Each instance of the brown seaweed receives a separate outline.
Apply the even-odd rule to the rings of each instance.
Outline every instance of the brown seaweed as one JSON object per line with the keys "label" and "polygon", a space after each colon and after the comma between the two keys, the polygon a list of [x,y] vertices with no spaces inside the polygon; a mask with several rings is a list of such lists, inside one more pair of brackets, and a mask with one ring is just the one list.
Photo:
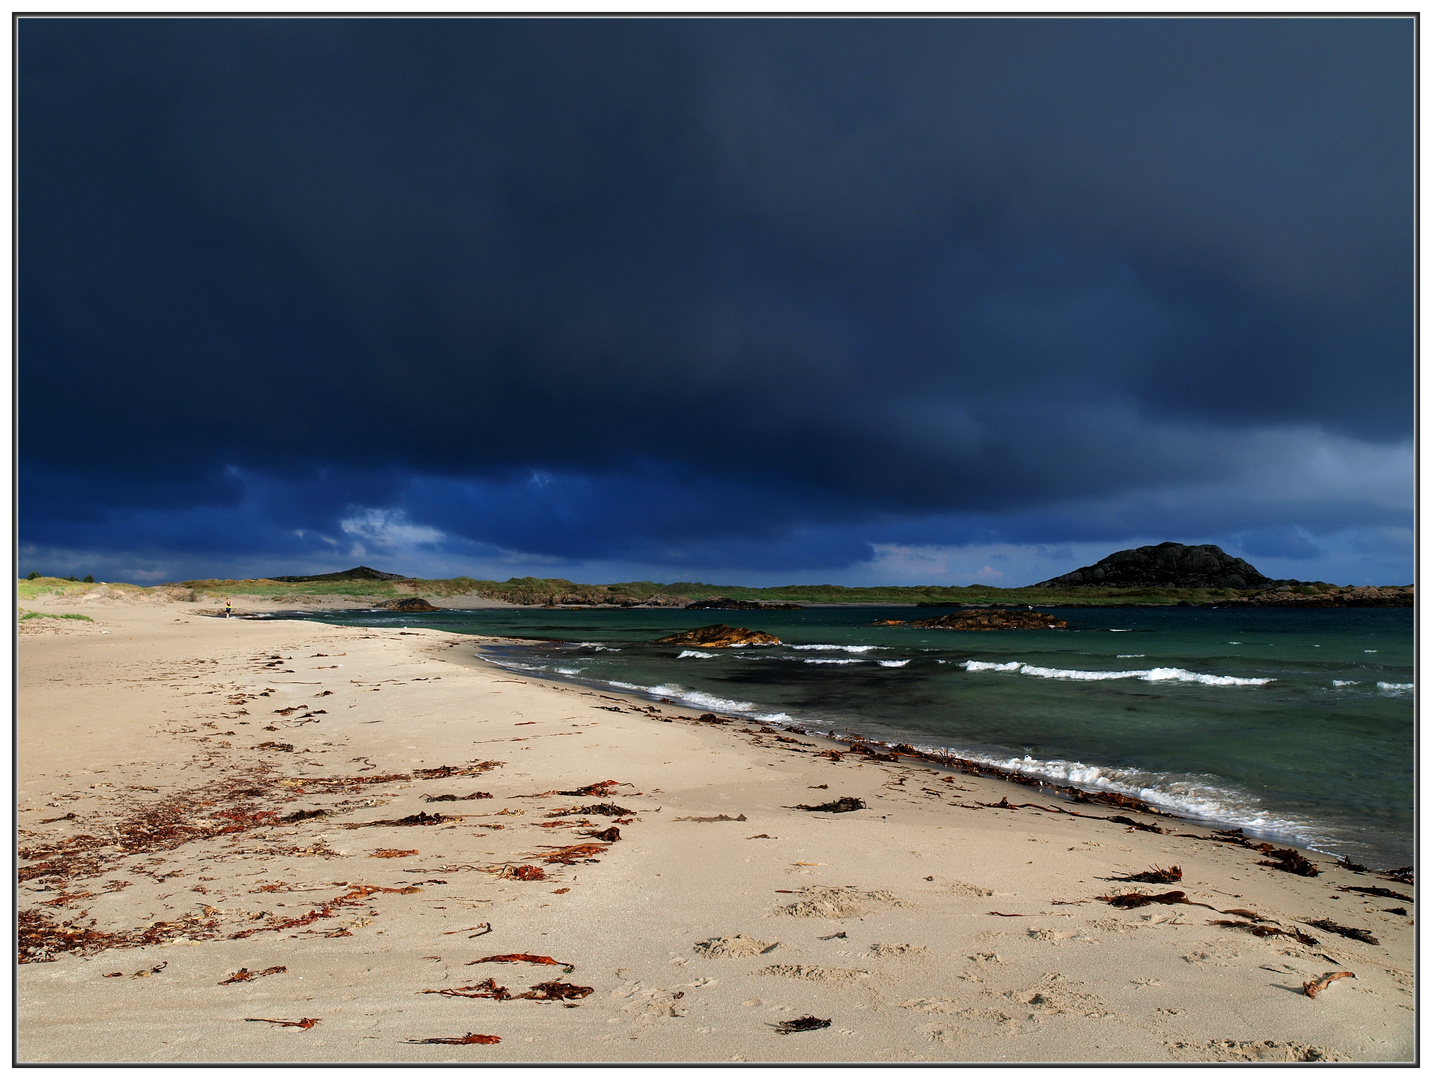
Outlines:
{"label": "brown seaweed", "polygon": [[375,821],[354,823],[345,823],[343,827],[349,829],[373,827],[431,826],[455,819],[450,815],[446,817],[440,814],[429,814],[424,811],[398,819],[388,819]]}
{"label": "brown seaweed", "polygon": [[500,1036],[474,1033],[470,1032],[460,1037],[435,1037],[420,1039],[410,1039],[405,1041],[411,1044],[471,1045],[475,1044],[488,1045],[501,1043]]}
{"label": "brown seaweed", "polygon": [[784,1035],[827,1028],[831,1025],[832,1021],[828,1019],[819,1019],[809,1014],[792,1020],[783,1021],[773,1026],[777,1033]]}
{"label": "brown seaweed", "polygon": [[240,982],[246,982],[256,978],[283,973],[288,970],[286,966],[280,965],[270,967],[260,971],[251,971],[246,968],[241,968],[236,972],[232,973],[230,977],[221,981],[218,985],[227,985]]}
{"label": "brown seaweed", "polygon": [[1105,880],[1121,882],[1134,882],[1150,884],[1171,884],[1180,881],[1183,875],[1180,867],[1176,865],[1165,869],[1155,866],[1151,870],[1134,874],[1114,876]]}
{"label": "brown seaweed", "polygon": [[1415,902],[1412,897],[1398,892],[1381,887],[1351,886],[1340,886],[1338,891],[1347,892],[1355,892],[1365,895],[1397,900],[1409,903]]}
{"label": "brown seaweed", "polygon": [[1380,944],[1378,939],[1366,930],[1341,925],[1330,919],[1308,920],[1304,919],[1300,921],[1306,924],[1343,937],[1374,945]]}
{"label": "brown seaweed", "polygon": [[1336,971],[1327,973],[1319,978],[1303,984],[1303,991],[1309,998],[1314,998],[1334,981],[1343,978],[1356,978],[1355,974],[1347,971]]}
{"label": "brown seaweed", "polygon": [[1272,860],[1259,860],[1258,865],[1269,866],[1278,870],[1306,877],[1319,877],[1320,872],[1314,864],[1294,849],[1290,848],[1278,848],[1268,844],[1260,844],[1257,848],[1272,856]]}
{"label": "brown seaweed", "polygon": [[469,998],[484,998],[496,1000],[507,1000],[513,997],[506,987],[499,986],[491,977],[479,983],[468,986],[432,990],[427,988],[420,993]]}
{"label": "brown seaweed", "polygon": [[321,1018],[309,1018],[305,1017],[296,1021],[279,1019],[257,1018],[245,1018],[246,1022],[262,1022],[284,1027],[293,1027],[307,1030],[321,1022]]}
{"label": "brown seaweed", "polygon": [[570,865],[578,861],[589,862],[598,861],[591,857],[604,853],[609,845],[590,843],[560,847],[540,857],[549,865],[556,864]]}
{"label": "brown seaweed", "polygon": [[621,786],[620,782],[613,780],[607,780],[594,783],[578,789],[558,791],[557,794],[572,797],[580,797],[584,796],[602,798],[607,797],[614,788]]}
{"label": "brown seaweed", "polygon": [[547,815],[550,818],[563,816],[582,815],[589,815],[615,817],[625,817],[635,812],[612,803],[600,803],[585,806],[554,810]]}
{"label": "brown seaweed", "polygon": [[562,967],[564,974],[571,974],[575,969],[575,965],[559,961],[549,956],[526,953],[512,953],[492,955],[468,962],[465,966],[470,966],[486,963],[529,963]]}
{"label": "brown seaweed", "polygon": [[1290,931],[1271,925],[1233,920],[1223,919],[1221,920],[1209,920],[1209,925],[1239,929],[1261,938],[1274,937],[1288,937],[1306,945],[1315,946],[1319,944],[1318,940],[1296,929]]}
{"label": "brown seaweed", "polygon": [[1184,891],[1175,890],[1159,894],[1145,894],[1133,892],[1099,897],[1098,899],[1118,908],[1129,909],[1155,904],[1171,905],[1176,904],[1192,904]]}
{"label": "brown seaweed", "polygon": [[565,1001],[584,998],[594,992],[594,988],[575,985],[554,980],[534,985],[527,993],[514,996],[519,999],[542,1001]]}
{"label": "brown seaweed", "polygon": [[499,877],[527,881],[534,881],[546,879],[546,873],[541,867],[526,864],[515,866],[505,866]]}
{"label": "brown seaweed", "polygon": [[787,808],[813,812],[844,813],[867,808],[867,804],[859,798],[847,796],[821,804],[814,805],[800,804]]}
{"label": "brown seaweed", "polygon": [[605,830],[599,831],[587,831],[580,835],[608,843],[618,842],[621,838],[620,831],[615,825]]}
{"label": "brown seaweed", "polygon": [[478,791],[467,795],[461,796],[453,794],[431,795],[424,794],[420,797],[427,803],[436,802],[468,801],[473,800],[492,799],[493,795],[489,792]]}

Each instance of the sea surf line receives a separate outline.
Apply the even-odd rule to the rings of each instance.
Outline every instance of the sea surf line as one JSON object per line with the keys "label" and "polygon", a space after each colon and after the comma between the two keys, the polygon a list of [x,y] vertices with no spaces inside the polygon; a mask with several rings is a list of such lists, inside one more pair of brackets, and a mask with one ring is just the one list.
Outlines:
{"label": "sea surf line", "polygon": [[[502,609],[399,617],[389,613],[303,613],[303,617],[376,626],[419,626],[535,641],[481,648],[484,658],[535,675],[645,695],[770,723],[794,723],[814,731],[898,741],[1080,786],[1130,794],[1177,813],[1385,866],[1411,862],[1413,684],[1411,611],[1404,609],[1332,609],[1288,612],[1275,609],[1059,609],[1071,630],[967,633],[871,625],[876,619],[921,617],[907,608],[815,608],[788,612]],[[689,649],[654,644],[657,638],[722,620],[775,634],[785,645],[735,650]]]}

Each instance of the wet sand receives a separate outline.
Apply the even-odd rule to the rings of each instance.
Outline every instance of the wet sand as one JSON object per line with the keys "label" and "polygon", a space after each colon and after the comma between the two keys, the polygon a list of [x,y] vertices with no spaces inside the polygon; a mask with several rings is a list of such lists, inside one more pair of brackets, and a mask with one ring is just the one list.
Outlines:
{"label": "wet sand", "polygon": [[[1270,856],[1174,818],[1057,800],[1037,790],[904,757],[887,762],[814,737],[701,721],[693,711],[516,677],[472,659],[474,638],[442,633],[205,618],[200,605],[112,602],[26,604],[42,612],[82,611],[96,621],[27,620],[19,639],[18,796],[21,858],[17,1057],[21,1062],[1072,1061],[1409,1060],[1413,1053],[1413,902],[1343,889],[1415,890],[1310,854],[1321,875],[1307,878],[1262,865]],[[1100,897],[1177,892],[1187,900],[1118,908]],[[1144,884],[1110,879],[1177,865],[1177,882]],[[845,798],[866,804],[843,814],[795,809]],[[1353,972],[1310,999],[1303,984],[1335,971]],[[1314,920],[1365,931],[1377,945],[1311,925]],[[1167,830],[1158,834],[1106,819],[1117,816]]]}

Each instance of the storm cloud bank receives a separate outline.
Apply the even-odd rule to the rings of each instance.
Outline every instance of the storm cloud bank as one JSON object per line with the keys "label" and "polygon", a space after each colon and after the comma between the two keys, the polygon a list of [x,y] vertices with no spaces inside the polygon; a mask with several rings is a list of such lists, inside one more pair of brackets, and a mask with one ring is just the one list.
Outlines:
{"label": "storm cloud bank", "polygon": [[1273,576],[1410,581],[1412,504],[1414,29],[1411,19],[1095,20],[102,20],[22,19],[19,34],[20,561],[148,579],[332,569],[354,552],[397,560],[405,572],[871,582],[922,573],[1019,585],[1137,541],[1219,542]]}

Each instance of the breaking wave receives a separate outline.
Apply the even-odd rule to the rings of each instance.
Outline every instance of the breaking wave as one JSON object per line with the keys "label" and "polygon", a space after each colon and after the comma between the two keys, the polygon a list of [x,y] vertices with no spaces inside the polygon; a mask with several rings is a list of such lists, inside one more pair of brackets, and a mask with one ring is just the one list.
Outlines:
{"label": "breaking wave", "polygon": [[967,660],[958,665],[971,672],[993,671],[998,672],[1013,672],[1036,677],[1077,681],[1103,681],[1125,679],[1137,679],[1148,682],[1178,681],[1212,686],[1260,686],[1277,680],[1270,678],[1247,678],[1206,674],[1175,667],[1161,667],[1115,671],[1092,671],[1041,667],[1017,661],[998,663]]}
{"label": "breaking wave", "polygon": [[716,655],[715,653],[692,650],[684,650],[678,655],[678,659],[683,658],[712,658]]}
{"label": "breaking wave", "polygon": [[896,668],[904,667],[910,662],[908,658],[904,660],[878,660],[877,662],[881,667]]}
{"label": "breaking wave", "polygon": [[880,646],[868,645],[811,644],[795,645],[788,646],[794,650],[829,651],[841,651],[858,654],[880,649]]}
{"label": "breaking wave", "polygon": [[1394,683],[1379,681],[1377,687],[1379,691],[1391,693],[1397,693],[1410,692],[1415,688],[1415,684],[1411,683]]}

